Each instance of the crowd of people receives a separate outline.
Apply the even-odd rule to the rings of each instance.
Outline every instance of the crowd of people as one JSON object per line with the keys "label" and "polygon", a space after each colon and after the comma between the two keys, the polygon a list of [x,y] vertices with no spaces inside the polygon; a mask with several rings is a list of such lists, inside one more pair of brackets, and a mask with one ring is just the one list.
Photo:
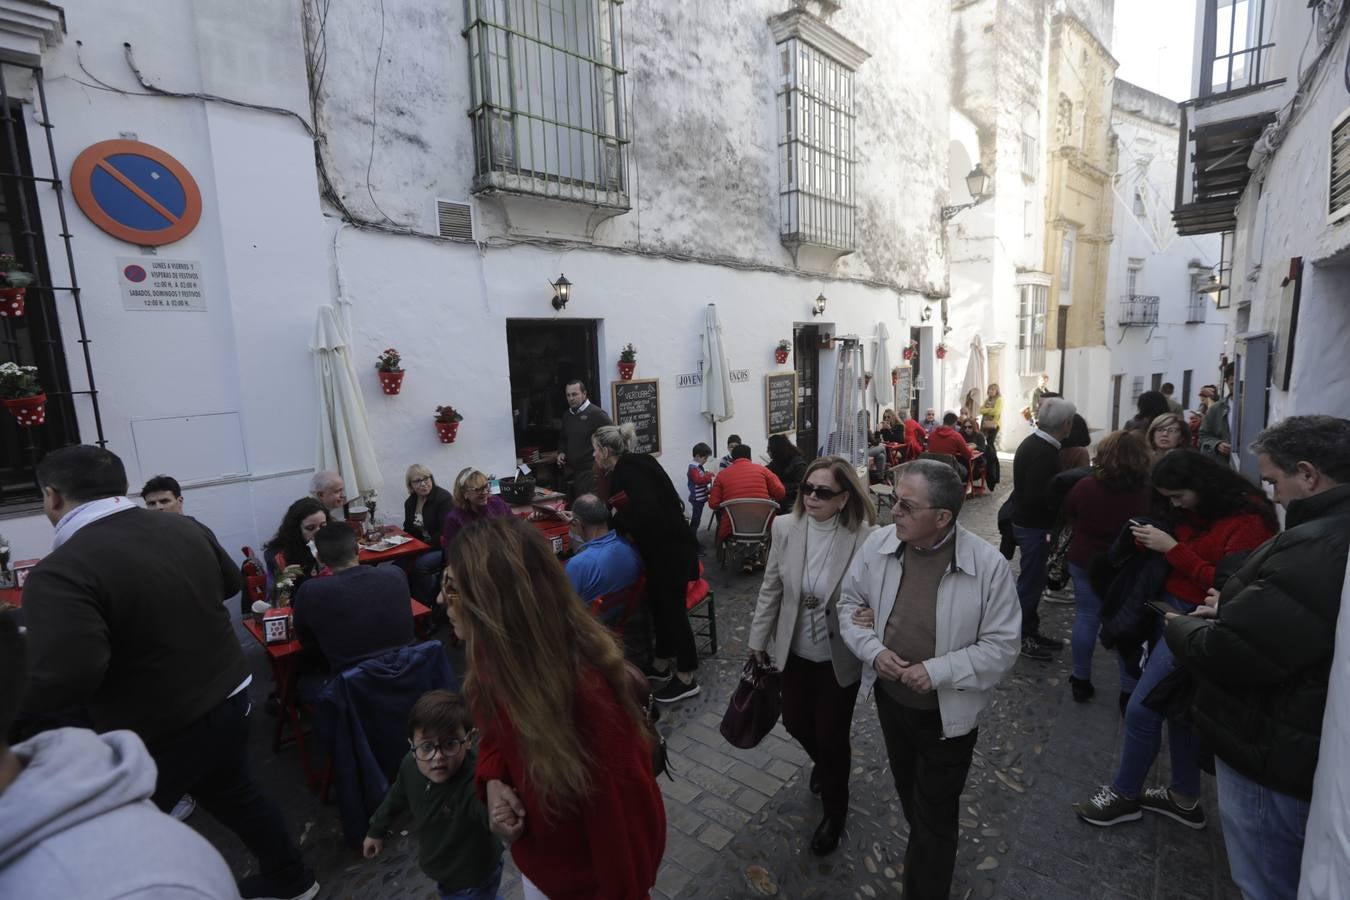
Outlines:
{"label": "crowd of people", "polygon": [[[429,547],[407,567],[362,565],[344,480],[319,471],[263,547],[271,582],[286,589],[296,635],[309,657],[297,690],[311,707],[350,670],[415,642],[411,597],[440,610],[465,661],[459,690],[430,689],[406,707],[406,750],[366,828],[360,851],[373,860],[404,817],[418,840],[418,863],[443,898],[497,897],[508,847],[529,898],[647,898],[666,849],[666,823],[651,709],[698,695],[699,655],[684,598],[700,577],[706,511],[714,547],[738,535],[733,517],[758,503],[765,538],[741,560],[744,574],[763,573],[746,644],[754,659],[781,672],[782,723],[812,761],[808,782],[823,811],[806,845],[818,857],[836,852],[847,823],[853,754],[849,736],[859,696],[874,703],[897,795],[909,827],[902,877],[907,898],[947,898],[955,871],[961,803],[985,708],[1018,659],[1050,662],[1067,642],[1043,630],[1039,607],[1052,587],[1072,585],[1071,700],[1094,701],[1093,654],[1116,653],[1122,738],[1112,777],[1073,810],[1085,824],[1110,828],[1154,813],[1190,829],[1206,827],[1201,773],[1214,772],[1232,876],[1248,899],[1296,897],[1350,533],[1350,420],[1297,416],[1268,427],[1250,447],[1274,498],[1231,466],[1225,395],[1232,374],[1200,391],[1204,408],[1189,418],[1166,386],[1143,394],[1127,427],[1095,439],[1087,421],[1043,380],[1026,411],[1034,428],[1012,452],[1012,490],[1002,503],[1000,548],[958,522],[973,481],[996,487],[1004,399],[997,385],[942,417],[884,410],[863,470],[839,456],[806,457],[786,435],[770,435],[761,464],[737,434],[714,469],[708,443],[693,445],[683,494],[628,424],[616,425],[570,381],[558,456],[574,546],[566,560],[498,495],[488,474],[468,466],[445,488],[423,464],[407,467],[402,529]],[[239,567],[206,526],[185,513],[182,487],[168,475],[150,479],[132,503],[122,460],[106,449],[80,445],[49,452],[37,469],[54,548],[27,577],[21,618],[0,610],[0,894],[18,897],[188,896],[313,898],[319,889],[290,824],[254,776],[248,751],[252,677],[225,602],[245,588]],[[179,821],[197,805],[237,835],[257,860],[255,873],[237,881],[215,848]],[[1169,784],[1146,785],[1166,731]],[[890,523],[878,526],[877,496],[888,498]]]}

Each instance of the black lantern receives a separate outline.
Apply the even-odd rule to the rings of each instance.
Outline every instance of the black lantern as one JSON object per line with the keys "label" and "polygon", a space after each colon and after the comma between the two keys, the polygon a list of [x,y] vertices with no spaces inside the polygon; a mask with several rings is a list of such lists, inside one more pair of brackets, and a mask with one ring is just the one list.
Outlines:
{"label": "black lantern", "polygon": [[570,298],[572,283],[566,279],[565,274],[560,274],[558,281],[550,283],[554,291],[554,295],[551,302],[553,307],[556,311],[560,311],[564,309]]}
{"label": "black lantern", "polygon": [[827,300],[822,292],[814,301],[812,309],[812,315],[818,317],[824,315]]}

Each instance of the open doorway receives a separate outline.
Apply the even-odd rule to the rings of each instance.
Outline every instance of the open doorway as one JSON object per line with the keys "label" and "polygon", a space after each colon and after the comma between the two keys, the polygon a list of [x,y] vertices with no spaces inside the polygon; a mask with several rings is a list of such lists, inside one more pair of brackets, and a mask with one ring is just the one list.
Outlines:
{"label": "open doorway", "polygon": [[[567,382],[578,378],[584,382],[592,402],[604,406],[600,394],[596,320],[508,319],[507,324],[507,343],[515,449],[517,457],[530,461],[532,447],[547,454],[557,450],[562,420],[566,407],[564,389]],[[535,474],[545,483],[553,473],[553,466],[542,466]]]}
{"label": "open doorway", "polygon": [[818,436],[819,348],[820,328],[815,325],[795,325],[794,330],[794,345],[793,358],[797,375],[797,421],[796,444],[798,449],[807,460],[814,460],[818,454],[819,443]]}

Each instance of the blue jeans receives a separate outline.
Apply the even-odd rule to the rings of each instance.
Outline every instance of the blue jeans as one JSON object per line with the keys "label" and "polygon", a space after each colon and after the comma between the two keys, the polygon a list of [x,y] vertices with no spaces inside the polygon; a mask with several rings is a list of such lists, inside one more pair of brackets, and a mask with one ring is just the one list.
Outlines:
{"label": "blue jeans", "polygon": [[412,590],[414,597],[425,605],[432,606],[439,591],[440,574],[443,568],[443,551],[437,549],[425,553],[418,557],[413,565]]}
{"label": "blue jeans", "polygon": [[486,880],[479,886],[451,891],[446,891],[442,885],[437,885],[438,894],[441,900],[500,900],[499,889],[503,873],[503,865],[500,861]]}
{"label": "blue jeans", "polygon": [[[1076,605],[1076,616],[1071,637],[1072,673],[1075,678],[1086,681],[1091,681],[1091,663],[1100,628],[1100,611],[1101,599],[1093,590],[1088,570],[1069,562],[1068,570],[1072,580]],[[1120,692],[1131,693],[1139,680],[1129,669],[1123,656],[1117,655],[1120,674]]]}
{"label": "blue jeans", "polygon": [[696,538],[701,521],[706,500],[696,501],[691,500],[690,527]]}
{"label": "blue jeans", "polygon": [[1039,634],[1038,604],[1047,584],[1047,565],[1049,550],[1049,530],[1026,528],[1014,525],[1013,532],[1020,555],[1020,568],[1016,583],[1022,614],[1022,636]]}
{"label": "blue jeans", "polygon": [[[1160,749],[1164,716],[1143,705],[1144,698],[1176,667],[1172,654],[1162,637],[1163,619],[1157,616],[1155,638],[1138,683],[1133,691],[1126,710],[1124,736],[1119,767],[1113,786],[1118,794],[1131,798],[1139,797],[1146,777]],[[1168,720],[1168,741],[1171,766],[1171,791],[1186,798],[1198,798],[1200,794],[1200,772],[1197,761],[1197,749],[1192,727]],[[1165,600],[1179,612],[1188,612],[1192,607],[1167,594]]]}
{"label": "blue jeans", "polygon": [[1218,802],[1232,878],[1248,900],[1295,900],[1298,889],[1306,825],[1310,806],[1307,802],[1262,786],[1234,770],[1216,757],[1215,762],[1218,785]]}

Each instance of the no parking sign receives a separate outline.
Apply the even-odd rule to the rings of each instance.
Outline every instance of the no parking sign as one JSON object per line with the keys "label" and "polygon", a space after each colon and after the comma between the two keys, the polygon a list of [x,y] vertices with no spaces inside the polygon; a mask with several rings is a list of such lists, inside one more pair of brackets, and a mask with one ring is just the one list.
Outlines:
{"label": "no parking sign", "polygon": [[94,144],[82,152],[73,163],[70,177],[72,193],[81,210],[97,227],[118,239],[142,246],[158,246],[178,241],[192,231],[200,221],[202,206],[199,188],[187,169],[167,152],[148,144],[126,140],[110,140]]}

